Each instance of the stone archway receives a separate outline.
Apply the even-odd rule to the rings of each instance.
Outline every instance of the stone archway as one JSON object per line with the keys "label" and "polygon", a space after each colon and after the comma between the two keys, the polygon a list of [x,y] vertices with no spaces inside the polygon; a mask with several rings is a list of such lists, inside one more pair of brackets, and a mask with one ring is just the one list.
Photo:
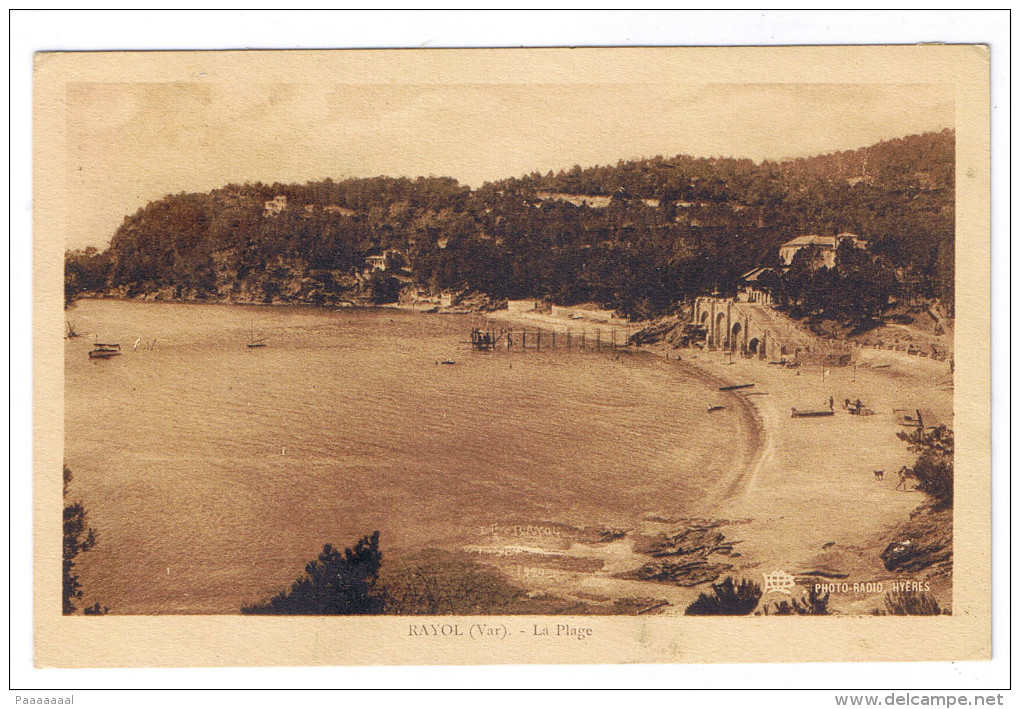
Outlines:
{"label": "stone archway", "polygon": [[724,322],[725,320],[725,312],[720,312],[716,315],[713,330],[713,342],[716,347],[726,347],[726,334]]}
{"label": "stone archway", "polygon": [[711,323],[709,311],[706,309],[701,311],[698,321],[704,335],[706,347],[711,347],[712,343]]}
{"label": "stone archway", "polygon": [[749,353],[753,354],[757,354],[758,352],[760,342],[758,338],[756,337],[749,340],[747,349]]}
{"label": "stone archway", "polygon": [[735,351],[740,349],[740,335],[742,328],[741,324],[739,321],[732,324],[728,340],[728,346],[730,350]]}

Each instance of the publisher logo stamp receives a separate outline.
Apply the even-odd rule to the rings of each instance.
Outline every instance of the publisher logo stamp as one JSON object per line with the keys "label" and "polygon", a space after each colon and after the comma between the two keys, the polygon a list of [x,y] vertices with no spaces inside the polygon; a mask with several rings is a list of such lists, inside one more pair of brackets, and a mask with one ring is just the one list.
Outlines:
{"label": "publisher logo stamp", "polygon": [[770,573],[763,573],[764,583],[764,592],[766,595],[770,593],[778,593],[788,595],[792,595],[790,589],[796,586],[796,582],[794,576],[784,571],[776,570]]}

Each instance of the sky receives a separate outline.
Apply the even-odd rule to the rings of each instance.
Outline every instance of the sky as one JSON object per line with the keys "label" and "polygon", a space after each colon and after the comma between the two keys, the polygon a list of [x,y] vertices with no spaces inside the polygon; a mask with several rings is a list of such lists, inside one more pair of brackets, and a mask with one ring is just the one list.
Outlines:
{"label": "sky", "polygon": [[67,185],[72,207],[67,220],[66,247],[105,246],[126,215],[169,193],[211,190],[231,182],[283,183],[371,176],[449,176],[471,186],[506,177],[660,155],[726,156],[773,160],[862,147],[886,139],[955,126],[952,88],[942,84],[762,84],[604,83],[596,76],[568,83],[289,83],[275,75],[266,81],[114,83],[69,83],[66,89]]}

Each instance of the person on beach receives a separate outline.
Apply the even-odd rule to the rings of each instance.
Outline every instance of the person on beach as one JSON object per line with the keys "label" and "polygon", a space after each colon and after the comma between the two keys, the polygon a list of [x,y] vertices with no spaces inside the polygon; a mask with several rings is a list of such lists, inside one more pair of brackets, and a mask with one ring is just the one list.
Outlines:
{"label": "person on beach", "polygon": [[907,480],[910,474],[910,470],[907,466],[903,466],[898,472],[899,478],[899,482],[895,489],[897,491],[907,491]]}
{"label": "person on beach", "polygon": [[832,396],[830,396],[829,399],[829,405],[830,411],[834,411],[834,401]]}

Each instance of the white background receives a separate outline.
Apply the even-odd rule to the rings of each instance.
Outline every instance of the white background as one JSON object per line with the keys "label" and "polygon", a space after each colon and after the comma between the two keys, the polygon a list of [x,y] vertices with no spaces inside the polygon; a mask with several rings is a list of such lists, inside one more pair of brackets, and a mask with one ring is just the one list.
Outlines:
{"label": "white background", "polygon": [[[717,688],[731,691],[638,700],[698,705],[835,706],[832,691],[794,693],[789,688],[899,688],[914,690],[990,688],[1009,686],[1009,436],[1007,339],[1009,335],[1009,134],[1010,18],[1007,12],[766,11],[694,12],[379,12],[100,12],[35,11],[10,14],[10,50],[10,331],[6,349],[10,358],[10,488],[11,536],[10,687],[7,706],[15,706],[15,696],[67,696],[60,688],[76,687],[74,706],[116,707],[233,704],[325,703],[332,706],[378,699],[306,693],[219,693],[88,692],[84,688],[333,688],[556,687]],[[32,668],[31,603],[31,330],[31,53],[41,50],[403,47],[848,44],[909,44],[918,42],[985,43],[992,48],[993,281],[994,658],[993,662],[808,665],[419,668],[326,668],[143,670],[39,670]],[[519,703],[523,697],[503,693],[470,699],[496,707]],[[556,703],[585,704],[594,699],[572,692],[551,697]],[[427,702],[467,701],[467,695],[432,695]],[[732,690],[745,687],[787,690],[768,694]],[[595,701],[616,701],[622,697],[601,695]]]}

